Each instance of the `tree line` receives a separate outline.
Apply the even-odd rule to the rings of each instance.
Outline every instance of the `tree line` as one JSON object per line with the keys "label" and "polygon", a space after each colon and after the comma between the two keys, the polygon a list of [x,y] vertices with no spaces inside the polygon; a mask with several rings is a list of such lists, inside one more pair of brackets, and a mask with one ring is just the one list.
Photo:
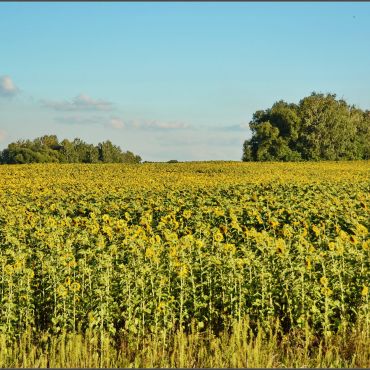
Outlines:
{"label": "tree line", "polygon": [[[286,102],[282,100],[274,103],[271,108],[255,111],[249,125],[253,136],[244,142],[242,161],[301,161],[370,159],[370,111],[361,109],[353,105],[349,105],[344,99],[337,99],[336,94],[323,94],[313,92],[310,96],[304,97],[298,104]],[[78,138],[71,141],[64,139],[60,143],[56,135],[46,135],[32,140],[19,140],[13,143],[9,144],[7,148],[0,152],[0,164],[45,163],[53,162],[63,163],[141,163],[141,157],[129,151],[123,152],[120,147],[113,144],[108,140],[97,145],[89,144]]]}
{"label": "tree line", "polygon": [[32,140],[20,140],[9,144],[7,148],[0,152],[0,164],[7,164],[45,163],[141,163],[141,157],[129,151],[123,152],[120,147],[113,144],[108,140],[97,145],[89,144],[76,137],[72,142],[65,138],[60,143],[56,135],[45,135]]}
{"label": "tree line", "polygon": [[290,103],[281,100],[273,104],[271,108],[256,111],[249,125],[253,136],[243,144],[243,161],[296,161],[305,160],[309,161],[326,160],[343,160],[370,159],[370,110],[364,111],[348,103],[342,99],[337,99],[335,94],[323,94],[313,92],[310,96],[303,98],[298,104]]}

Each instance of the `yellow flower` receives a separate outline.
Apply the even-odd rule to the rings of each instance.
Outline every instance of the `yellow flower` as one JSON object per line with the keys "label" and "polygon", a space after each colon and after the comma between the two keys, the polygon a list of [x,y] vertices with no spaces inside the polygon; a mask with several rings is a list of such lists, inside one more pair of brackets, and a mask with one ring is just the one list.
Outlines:
{"label": "yellow flower", "polygon": [[224,239],[222,233],[218,230],[214,233],[213,237],[216,242],[220,242]]}
{"label": "yellow flower", "polygon": [[222,216],[226,215],[225,214],[224,210],[216,208],[214,211],[214,214],[219,217]]}
{"label": "yellow flower", "polygon": [[90,324],[94,324],[96,321],[96,319],[93,313],[93,312],[90,311],[88,314],[88,319]]}
{"label": "yellow flower", "polygon": [[269,223],[272,228],[274,229],[279,226],[279,222],[276,220],[271,219]]}
{"label": "yellow flower", "polygon": [[325,296],[329,296],[333,294],[333,291],[328,287],[326,286],[321,289],[321,293],[325,295]]}
{"label": "yellow flower", "polygon": [[178,240],[178,235],[174,232],[170,232],[166,230],[164,234],[165,239],[169,242],[173,242]]}
{"label": "yellow flower", "polygon": [[314,232],[316,236],[319,236],[320,234],[320,228],[319,228],[315,225],[312,226],[312,231]]}
{"label": "yellow flower", "polygon": [[257,214],[256,217],[257,220],[260,225],[262,225],[263,224],[263,220],[260,214]]}
{"label": "yellow flower", "polygon": [[348,236],[347,233],[342,230],[339,231],[339,236],[342,241],[344,241],[348,240]]}
{"label": "yellow flower", "polygon": [[365,297],[366,296],[368,295],[368,290],[369,292],[368,286],[366,286],[364,285],[362,290],[361,295]]}
{"label": "yellow flower", "polygon": [[177,255],[177,248],[175,247],[171,247],[169,250],[169,256],[172,257],[176,257]]}
{"label": "yellow flower", "polygon": [[68,290],[67,289],[64,285],[60,284],[57,289],[57,293],[61,298],[65,298],[68,294]]}
{"label": "yellow flower", "polygon": [[80,290],[80,284],[77,282],[73,282],[70,286],[71,291],[76,292]]}
{"label": "yellow flower", "polygon": [[166,306],[166,304],[162,301],[160,302],[159,303],[157,307],[157,310],[160,311],[164,311]]}
{"label": "yellow flower", "polygon": [[159,235],[155,235],[155,239],[156,243],[160,243],[161,241],[161,239]]}
{"label": "yellow flower", "polygon": [[323,286],[327,286],[328,284],[328,280],[326,276],[323,276],[320,278],[320,282]]}
{"label": "yellow flower", "polygon": [[23,261],[19,261],[19,260],[15,262],[14,267],[14,271],[16,272],[20,272],[23,268],[23,263],[24,265]]}
{"label": "yellow flower", "polygon": [[127,224],[124,220],[120,219],[121,220],[117,220],[116,224],[116,228],[119,230],[120,230],[124,229],[127,225]]}
{"label": "yellow flower", "polygon": [[308,258],[307,257],[305,262],[307,270],[311,270],[312,266],[311,265],[311,260]]}
{"label": "yellow flower", "polygon": [[284,239],[283,239],[280,238],[275,241],[275,245],[277,252],[283,254],[285,252],[286,248],[286,244]]}
{"label": "yellow flower", "polygon": [[8,264],[8,266],[7,264],[4,268],[4,271],[6,275],[12,275],[14,273],[14,269],[13,266]]}
{"label": "yellow flower", "polygon": [[233,220],[232,220],[230,224],[233,229],[240,231],[242,230],[237,220],[235,219]]}
{"label": "yellow flower", "polygon": [[226,252],[230,252],[231,254],[235,254],[236,250],[236,248],[234,244],[229,243],[225,243],[224,245],[223,243],[223,247]]}
{"label": "yellow flower", "polygon": [[195,242],[196,247],[200,249],[204,247],[205,245],[204,241],[200,240],[196,240],[196,244]]}
{"label": "yellow flower", "polygon": [[150,247],[146,249],[145,256],[150,259],[154,257],[156,255],[155,250],[151,247]]}
{"label": "yellow flower", "polygon": [[72,260],[67,263],[67,267],[69,267],[73,268],[77,266],[77,262],[74,260]]}
{"label": "yellow flower", "polygon": [[183,216],[185,219],[189,219],[192,215],[192,214],[191,210],[187,210],[189,209],[185,210],[184,209]]}
{"label": "yellow flower", "polygon": [[28,269],[27,267],[26,271],[28,276],[28,278],[32,279],[34,276],[35,275],[33,270],[32,269]]}
{"label": "yellow flower", "polygon": [[289,238],[291,238],[293,235],[293,233],[290,226],[286,225],[284,225],[283,229],[283,233],[284,237]]}
{"label": "yellow flower", "polygon": [[187,276],[189,271],[187,266],[186,265],[182,265],[178,274],[180,278],[186,277]]}
{"label": "yellow flower", "polygon": [[94,224],[91,228],[91,230],[90,228],[92,234],[94,235],[98,234],[100,228],[99,224]]}
{"label": "yellow flower", "polygon": [[357,224],[356,227],[357,234],[362,236],[366,236],[368,234],[368,230],[367,227],[361,224]]}

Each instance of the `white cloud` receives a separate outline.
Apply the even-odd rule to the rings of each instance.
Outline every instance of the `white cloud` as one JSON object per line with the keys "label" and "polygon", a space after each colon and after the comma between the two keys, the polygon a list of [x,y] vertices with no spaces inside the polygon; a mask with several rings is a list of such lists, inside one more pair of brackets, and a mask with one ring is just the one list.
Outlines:
{"label": "white cloud", "polygon": [[8,76],[1,76],[0,79],[0,96],[7,97],[11,97],[16,95],[19,91],[18,87],[14,84],[13,80]]}
{"label": "white cloud", "polygon": [[110,102],[102,100],[96,100],[85,94],[80,94],[74,98],[70,101],[42,101],[42,104],[46,107],[59,111],[109,111],[113,109],[113,104]]}

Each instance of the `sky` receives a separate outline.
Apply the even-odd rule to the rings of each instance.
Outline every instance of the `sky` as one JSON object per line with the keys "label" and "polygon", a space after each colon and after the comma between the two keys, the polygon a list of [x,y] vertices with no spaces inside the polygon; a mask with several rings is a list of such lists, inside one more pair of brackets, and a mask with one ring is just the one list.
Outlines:
{"label": "sky", "polygon": [[279,99],[296,103],[313,92],[332,93],[363,109],[370,109],[370,2],[108,2],[2,3],[0,7],[0,150],[18,139],[32,139],[47,134],[56,134],[60,140],[78,138],[94,144],[107,140],[150,161],[241,160],[243,142],[252,136],[248,124],[256,110],[266,109]]}

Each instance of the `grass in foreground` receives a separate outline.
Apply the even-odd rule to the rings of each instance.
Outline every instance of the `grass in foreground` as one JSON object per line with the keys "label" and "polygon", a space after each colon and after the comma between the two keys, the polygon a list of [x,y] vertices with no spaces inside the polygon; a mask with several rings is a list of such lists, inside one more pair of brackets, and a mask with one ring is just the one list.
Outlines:
{"label": "grass in foreground", "polygon": [[370,340],[369,331],[362,325],[358,325],[348,332],[339,333],[327,338],[318,338],[307,328],[282,335],[280,326],[276,324],[267,332],[261,328],[254,335],[249,325],[249,321],[245,319],[217,335],[207,332],[201,333],[195,330],[189,333],[179,331],[172,333],[165,332],[143,336],[132,336],[113,339],[109,335],[89,330],[84,335],[63,333],[53,337],[46,333],[35,336],[30,330],[26,332],[16,341],[9,340],[4,334],[0,338],[0,366],[10,368],[34,367],[49,368],[76,368],[107,367],[111,368],[122,367],[128,368],[137,367],[143,368],[150,367],[192,368],[233,367],[253,368],[264,367],[322,367],[368,367],[370,363]]}

